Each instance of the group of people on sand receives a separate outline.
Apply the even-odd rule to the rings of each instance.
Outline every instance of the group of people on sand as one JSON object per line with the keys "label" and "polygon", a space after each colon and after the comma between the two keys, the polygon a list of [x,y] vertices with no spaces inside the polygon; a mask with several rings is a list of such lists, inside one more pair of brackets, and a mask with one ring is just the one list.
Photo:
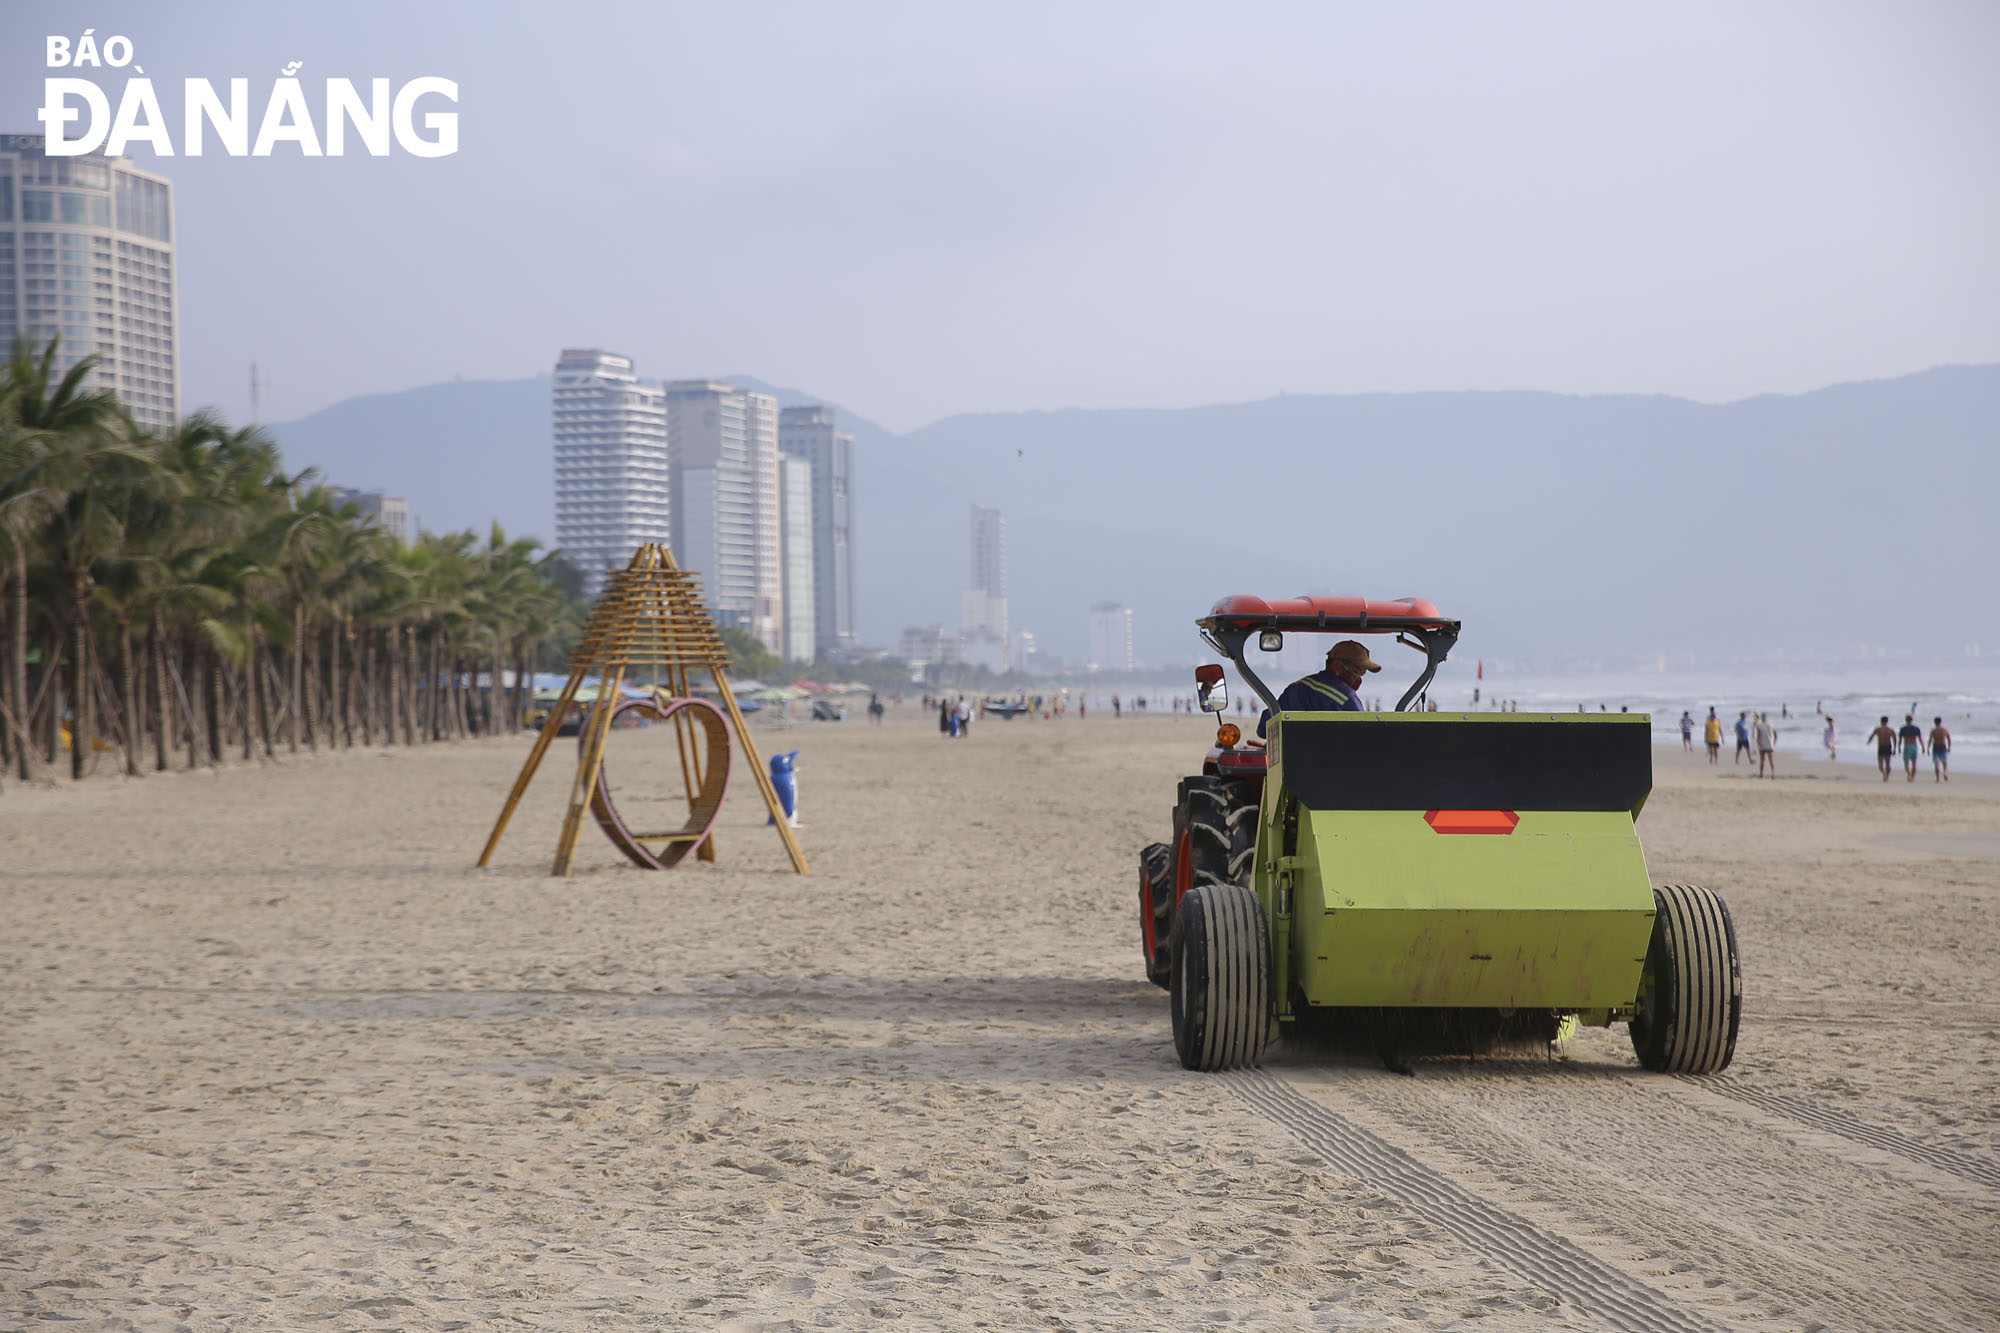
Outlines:
{"label": "group of people on sand", "polygon": [[[1735,762],[1741,764],[1750,757],[1754,749],[1758,765],[1758,777],[1777,778],[1776,746],[1778,733],[1776,723],[1767,713],[1743,711],[1733,725],[1736,742]],[[1718,765],[1724,725],[1712,705],[1703,726],[1704,740],[1708,761],[1712,765]],[[1691,751],[1694,723],[1691,713],[1684,711],[1680,722],[1684,748]]]}
{"label": "group of people on sand", "polygon": [[[1878,766],[1886,783],[1890,778],[1896,751],[1900,748],[1908,781],[1915,782],[1920,755],[1928,753],[1933,761],[1935,782],[1949,782],[1948,764],[1952,738],[1939,716],[1927,736],[1915,722],[1911,712],[1900,729],[1892,729],[1885,714],[1870,735],[1877,745]],[[1746,762],[1754,751],[1758,765],[1758,777],[1776,777],[1776,754],[1777,726],[1767,713],[1742,711],[1734,724],[1736,764]],[[1724,725],[1712,705],[1702,729],[1709,764],[1718,765]],[[1822,738],[1830,762],[1837,759],[1837,726],[1833,716],[1821,710],[1826,722]],[[1691,752],[1694,721],[1690,712],[1684,710],[1680,723],[1684,747]]]}
{"label": "group of people on sand", "polygon": [[1883,715],[1870,736],[1876,742],[1878,767],[1886,784],[1891,778],[1895,753],[1899,746],[1908,782],[1915,782],[1920,756],[1928,752],[1933,762],[1934,782],[1949,782],[1948,762],[1952,739],[1940,716],[1933,718],[1933,727],[1927,735],[1914,721],[1914,714],[1907,714],[1901,729],[1892,729],[1888,715]]}
{"label": "group of people on sand", "polygon": [[941,697],[938,701],[939,713],[939,731],[948,738],[959,739],[968,737],[973,711],[965,696],[961,695],[955,700]]}

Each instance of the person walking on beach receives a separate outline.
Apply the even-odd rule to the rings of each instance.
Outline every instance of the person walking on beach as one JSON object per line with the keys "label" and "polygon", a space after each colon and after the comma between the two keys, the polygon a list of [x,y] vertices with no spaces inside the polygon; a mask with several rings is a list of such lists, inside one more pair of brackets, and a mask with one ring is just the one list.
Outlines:
{"label": "person walking on beach", "polygon": [[1763,778],[1768,764],[1770,778],[1776,779],[1775,745],[1777,728],[1764,712],[1757,715],[1755,733],[1757,742],[1759,767],[1758,776]]}
{"label": "person walking on beach", "polygon": [[879,726],[882,722],[886,709],[878,694],[871,693],[871,697],[868,709],[872,723]]}
{"label": "person walking on beach", "polygon": [[956,705],[954,712],[954,733],[957,738],[963,739],[969,735],[970,723],[972,719],[972,708],[962,695]]}
{"label": "person walking on beach", "polygon": [[1680,720],[1680,727],[1685,751],[1692,752],[1692,734],[1694,723],[1689,710],[1685,710]]}
{"label": "person walking on beach", "polygon": [[1828,759],[1831,763],[1837,759],[1836,746],[1837,739],[1835,719],[1832,714],[1827,714],[1825,729],[1823,735],[1823,743],[1828,753]]}
{"label": "person walking on beach", "polygon": [[1120,695],[1114,694],[1112,697],[1112,704],[1114,712],[1114,719],[1122,717],[1122,707]]}
{"label": "person walking on beach", "polygon": [[939,728],[941,735],[948,737],[952,736],[955,730],[953,725],[951,704],[948,699],[940,697],[938,701],[939,713]]}
{"label": "person walking on beach", "polygon": [[1888,715],[1883,715],[1877,728],[1870,733],[1871,738],[1877,743],[1878,767],[1885,783],[1890,780],[1896,740],[1896,733],[1889,725]]}
{"label": "person walking on beach", "polygon": [[1934,781],[1949,781],[1948,759],[1951,742],[1951,734],[1943,726],[1941,717],[1934,717],[1934,726],[1929,735],[1929,745],[1934,767]]}
{"label": "person walking on beach", "polygon": [[1905,725],[1896,733],[1902,744],[1903,759],[1908,781],[1914,783],[1918,762],[1923,746],[1923,734],[1921,729],[1914,724],[1913,714],[1906,714]]}
{"label": "person walking on beach", "polygon": [[1738,720],[1734,725],[1736,741],[1735,762],[1741,764],[1751,753],[1751,730],[1748,712],[1740,712]]}
{"label": "person walking on beach", "polygon": [[1704,725],[1704,736],[1709,764],[1716,766],[1719,762],[1719,751],[1722,733],[1722,725],[1712,705],[1708,711],[1708,715]]}

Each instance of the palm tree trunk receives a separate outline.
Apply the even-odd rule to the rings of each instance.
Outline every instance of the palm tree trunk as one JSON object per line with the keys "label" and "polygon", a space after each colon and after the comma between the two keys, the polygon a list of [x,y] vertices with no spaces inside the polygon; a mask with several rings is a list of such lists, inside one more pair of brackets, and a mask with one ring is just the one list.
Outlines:
{"label": "palm tree trunk", "polygon": [[411,628],[413,652],[410,656],[410,684],[412,695],[413,712],[418,721],[421,742],[427,744],[435,740],[435,705],[437,694],[435,686],[435,642],[424,638],[416,628]]}
{"label": "palm tree trunk", "polygon": [[71,778],[79,782],[85,775],[85,759],[93,732],[91,712],[88,702],[88,589],[79,579],[73,587],[71,687],[70,691],[73,715],[71,721]]}
{"label": "palm tree trunk", "polygon": [[171,701],[167,691],[167,667],[169,646],[163,633],[159,611],[154,607],[149,618],[149,636],[152,648],[151,667],[154,692],[153,737],[157,771],[167,771],[168,765],[167,735],[170,728]]}
{"label": "palm tree trunk", "polygon": [[302,712],[301,721],[306,743],[312,752],[318,753],[323,699],[319,636],[316,628],[304,635],[304,663],[302,673]]}
{"label": "palm tree trunk", "polygon": [[[375,721],[375,693],[371,674],[374,662],[373,635],[365,630],[350,647],[350,672],[349,707],[358,717],[364,746],[372,747],[374,743]],[[352,744],[351,733],[348,744]]]}
{"label": "palm tree trunk", "polygon": [[[13,682],[12,649],[14,638],[11,629],[12,602],[9,596],[5,609],[0,609],[0,629],[6,632],[0,635],[0,704],[5,704],[9,714],[19,717],[13,696]],[[0,776],[13,767],[17,741],[10,728],[0,725]],[[10,561],[6,578],[11,589],[12,567]]]}
{"label": "palm tree trunk", "polygon": [[45,669],[39,692],[46,696],[47,704],[44,716],[45,721],[49,764],[52,769],[57,769],[63,761],[61,731],[65,701],[59,659],[54,646],[60,642],[60,636],[55,636],[46,655],[49,664]]}
{"label": "palm tree trunk", "polygon": [[198,651],[198,657],[206,668],[203,673],[206,683],[202,703],[207,741],[205,759],[210,766],[215,767],[221,763],[225,745],[225,689],[223,675],[224,668],[219,651],[212,645],[203,645]]}
{"label": "palm tree trunk", "polygon": [[123,714],[123,744],[127,776],[141,776],[139,760],[141,741],[137,679],[133,661],[133,647],[129,617],[120,616],[119,625],[119,684]]}
{"label": "palm tree trunk", "polygon": [[303,692],[304,612],[302,599],[295,599],[293,609],[289,693],[290,709],[287,728],[290,753],[297,754],[300,747],[300,731],[304,705]]}
{"label": "palm tree trunk", "polygon": [[[179,697],[188,753],[187,769],[191,772],[199,765],[200,701],[200,679],[197,673],[196,658],[192,652],[181,653],[176,642],[176,652],[166,658],[166,668]],[[196,680],[196,688],[191,694],[187,688],[186,679],[180,671],[177,657],[189,665],[189,676]]]}
{"label": "palm tree trunk", "polygon": [[[27,587],[27,568],[25,551],[17,551],[12,571],[12,606],[11,623],[12,651],[9,666],[9,685],[12,709],[23,728],[32,730],[27,689],[28,600]],[[31,756],[28,751],[29,742],[23,740],[18,747],[18,767],[21,778],[26,781],[30,775]]]}
{"label": "palm tree trunk", "polygon": [[260,676],[255,693],[257,704],[255,715],[264,754],[267,759],[275,759],[274,734],[276,727],[274,720],[274,701],[281,694],[283,686],[273,661],[273,652],[263,648],[258,637],[253,637],[253,669]]}
{"label": "palm tree trunk", "polygon": [[[328,698],[327,729],[330,748],[340,748],[343,744],[343,736],[346,732],[346,717],[342,710],[341,669],[340,645],[341,641],[342,617],[337,614],[332,617],[328,638],[328,659],[327,668]],[[351,738],[344,743],[351,746]]]}
{"label": "palm tree trunk", "polygon": [[418,725],[418,740],[427,745],[432,739],[432,707],[437,692],[423,678],[429,647],[415,626],[410,628],[411,648],[408,658],[410,699],[409,713]]}
{"label": "palm tree trunk", "polygon": [[385,706],[387,715],[385,744],[395,745],[400,721],[401,662],[401,631],[399,626],[390,626],[387,632],[386,659],[383,673],[385,680]]}
{"label": "palm tree trunk", "polygon": [[253,760],[255,735],[253,712],[256,690],[254,644],[248,660],[236,673],[238,677],[238,707],[236,711],[241,729],[241,758],[246,762]]}

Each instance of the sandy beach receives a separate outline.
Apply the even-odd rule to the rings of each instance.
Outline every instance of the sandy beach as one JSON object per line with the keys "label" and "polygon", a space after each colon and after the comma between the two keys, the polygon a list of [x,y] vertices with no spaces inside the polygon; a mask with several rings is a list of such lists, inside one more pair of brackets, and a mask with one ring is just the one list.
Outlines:
{"label": "sandy beach", "polygon": [[[1641,1073],[1622,1028],[1586,1032],[1552,1056],[1420,1060],[1409,1079],[1362,1058],[1278,1047],[1260,1072],[1193,1076],[1174,1061],[1164,993],[1144,981],[1137,943],[1135,864],[1210,734],[1202,719],[1160,717],[981,724],[949,743],[908,704],[892,720],[755,731],[764,750],[798,748],[808,878],[794,877],[742,772],[720,822],[720,863],[647,874],[586,827],[573,879],[548,878],[571,752],[557,750],[485,872],[472,867],[528,739],[365,752],[0,797],[0,1329],[64,1319],[91,1328],[959,1328],[1991,1329],[2000,1326],[2000,996],[2000,779],[1965,773],[1945,787],[1797,760],[1774,782],[1663,748],[1640,827],[1654,880],[1708,883],[1729,900],[1741,939],[1747,999],[1735,1066],[1707,1080]],[[659,734],[614,736],[614,782],[634,802],[669,762]]]}

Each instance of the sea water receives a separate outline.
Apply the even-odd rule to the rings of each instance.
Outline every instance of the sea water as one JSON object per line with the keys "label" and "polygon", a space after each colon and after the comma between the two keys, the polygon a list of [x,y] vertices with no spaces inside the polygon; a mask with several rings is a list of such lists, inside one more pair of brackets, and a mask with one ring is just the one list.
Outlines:
{"label": "sea water", "polygon": [[[1828,715],[1836,721],[1839,762],[1875,766],[1875,746],[1868,736],[1884,715],[1895,730],[1912,714],[1927,738],[1937,717],[1952,735],[1951,768],[2000,774],[2000,673],[1990,669],[1909,668],[1832,671],[1776,670],[1520,675],[1489,669],[1481,681],[1475,671],[1449,662],[1430,692],[1440,709],[1490,709],[1512,700],[1521,712],[1648,712],[1657,742],[1679,744],[1682,710],[1694,717],[1696,750],[1702,746],[1702,726],[1711,705],[1723,722],[1725,756],[1735,749],[1734,724],[1740,712],[1763,713],[1777,725],[1779,760],[1827,762],[1822,739]],[[1920,775],[1929,778],[1932,763],[1927,753],[1920,760]]]}
{"label": "sea water", "polygon": [[[1824,670],[1757,668],[1716,671],[1520,673],[1489,667],[1481,680],[1478,662],[1447,661],[1429,692],[1440,711],[1495,711],[1506,701],[1523,713],[1630,712],[1649,714],[1657,743],[1678,745],[1682,710],[1693,715],[1697,753],[1703,744],[1701,728],[1711,705],[1723,722],[1725,758],[1735,751],[1734,723],[1739,713],[1766,713],[1777,727],[1780,764],[1828,763],[1822,739],[1828,714],[1836,720],[1838,763],[1875,767],[1875,747],[1868,735],[1885,715],[1896,730],[1911,713],[1927,738],[1938,717],[1952,736],[1950,768],[2000,774],[2000,671],[1992,667],[1864,667]],[[1409,678],[1393,677],[1387,660],[1383,672],[1366,680],[1361,693],[1370,707],[1393,708]],[[1176,691],[1138,685],[1122,692],[1127,702],[1144,694],[1153,710],[1167,710]],[[1231,670],[1231,720],[1242,721],[1237,704],[1262,708]],[[1108,711],[1112,687],[1093,686],[1084,691],[1091,709]],[[1275,691],[1295,677],[1259,662],[1260,672]],[[1927,753],[1920,760],[1920,774],[1928,781],[1933,767]]]}

